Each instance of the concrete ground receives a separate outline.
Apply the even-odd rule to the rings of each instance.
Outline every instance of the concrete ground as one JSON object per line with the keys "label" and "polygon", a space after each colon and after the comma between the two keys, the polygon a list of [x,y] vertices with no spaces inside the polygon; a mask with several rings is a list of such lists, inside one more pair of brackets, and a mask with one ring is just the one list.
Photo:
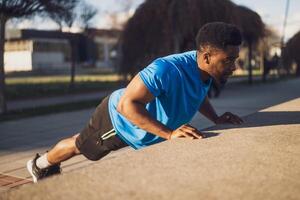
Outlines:
{"label": "concrete ground", "polygon": [[[201,156],[207,153],[217,151],[212,149],[217,147],[228,151],[227,159],[219,163],[215,161],[212,163],[204,156],[199,166],[203,166],[206,162],[211,163],[202,169],[209,169],[218,165],[223,166],[227,169],[231,165],[236,161],[242,165],[241,160],[246,159],[251,149],[245,149],[245,153],[243,159],[230,153],[231,152],[240,152],[236,149],[243,149],[241,145],[244,143],[248,144],[248,140],[242,138],[238,139],[246,130],[245,137],[248,135],[252,137],[251,133],[261,133],[263,137],[265,132],[269,132],[270,134],[277,133],[275,139],[282,130],[288,130],[296,136],[299,131],[299,99],[292,109],[286,111],[286,105],[281,109],[285,112],[266,113],[264,112],[249,117],[249,121],[241,129],[231,128],[217,129],[217,134],[209,133],[210,136],[219,136],[217,137],[211,137],[202,141],[215,141],[215,139],[222,138],[227,135],[234,136],[233,140],[227,139],[212,146],[208,146],[204,152],[203,146],[191,145],[188,141],[180,142],[175,141],[167,142],[152,146],[140,151],[135,151],[129,147],[113,153],[98,162],[93,162],[87,161],[84,157],[79,156],[63,164],[63,171],[71,173],[65,173],[62,177],[67,176],[71,177],[78,173],[83,175],[88,171],[95,172],[97,176],[90,174],[87,178],[93,176],[102,180],[102,176],[107,173],[95,171],[101,164],[101,168],[116,167],[112,165],[104,166],[111,162],[117,162],[119,167],[117,170],[122,170],[124,166],[126,173],[123,182],[128,175],[126,166],[140,166],[149,165],[149,170],[158,176],[164,177],[161,170],[156,171],[157,167],[154,161],[157,159],[163,159],[163,153],[160,157],[158,154],[144,154],[138,152],[151,151],[146,149],[164,148],[158,152],[166,152],[173,163],[173,167],[182,166],[186,160],[180,160],[176,161],[177,157],[184,159],[185,155],[188,159],[190,155],[176,154],[179,152],[186,152],[185,148],[192,150]],[[0,177],[7,176],[11,178],[19,178],[26,182],[29,176],[25,169],[25,164],[27,160],[33,156],[35,152],[43,152],[51,147],[54,143],[63,138],[76,133],[81,129],[88,119],[93,109],[83,110],[83,111],[64,113],[7,122],[0,123],[1,136],[0,145],[0,165],[1,173]],[[239,85],[235,84],[227,87],[219,99],[213,99],[212,102],[219,114],[227,111],[231,111],[240,115],[245,116],[267,107],[294,99],[300,96],[299,79],[293,79],[293,80],[249,86],[244,84]],[[198,128],[202,129],[212,125],[212,124],[201,116],[197,114],[191,123]],[[270,146],[263,147],[264,140],[262,139],[260,144],[253,143],[252,149],[265,148],[262,150],[267,150]],[[191,175],[184,177],[180,176],[171,178],[170,180],[187,181],[189,182],[196,179],[187,180]],[[108,188],[116,186],[117,182],[113,181],[110,176],[109,184],[104,186]],[[6,190],[19,184],[3,184],[2,190]],[[176,145],[187,145],[192,147],[174,146],[169,150],[164,147],[173,143]],[[296,137],[291,141],[287,139],[286,146],[293,146],[293,141],[299,142]],[[127,155],[126,159],[131,160],[131,164],[128,162],[116,161]],[[299,161],[295,160],[292,155],[297,155],[297,151],[292,154],[288,154],[290,159],[294,159],[295,163],[299,165]],[[93,190],[88,192],[86,187],[82,192],[88,195],[92,195]],[[254,162],[258,161],[258,165],[262,162],[255,157],[254,161],[251,157],[250,162]],[[232,174],[228,174],[222,172],[228,179],[228,183]],[[132,190],[132,199],[138,192],[138,190]],[[281,163],[275,163],[276,159],[270,164],[279,166]],[[238,145],[237,148],[232,149],[230,144]],[[144,165],[142,161],[136,162],[132,161],[138,159],[144,160]],[[38,194],[40,190],[29,189]],[[172,171],[171,164],[165,167]],[[228,132],[235,132],[235,134],[222,134]],[[13,193],[8,193],[10,198],[14,196]],[[117,172],[113,177],[123,174]],[[291,137],[282,131],[283,136],[287,136]],[[166,182],[165,186],[168,182],[167,178],[163,178]],[[277,140],[270,143],[277,144]],[[296,177],[300,174],[296,170]],[[62,184],[73,185],[68,182]],[[62,183],[65,178],[60,178]],[[172,154],[172,148],[176,153]],[[143,156],[140,158],[135,156],[137,155]],[[21,191],[27,187],[21,187]],[[144,186],[142,191],[149,192],[145,190]],[[188,164],[194,166],[193,162]],[[90,180],[96,182],[95,178]],[[276,149],[276,145],[271,147]],[[184,187],[182,189],[178,191],[184,191]],[[179,183],[183,186],[184,182]],[[270,140],[265,142],[269,144]],[[102,182],[108,183],[106,180]],[[140,184],[147,183],[147,181]],[[112,192],[112,191],[106,193],[108,194]],[[236,144],[232,141],[236,141]]]}
{"label": "concrete ground", "polygon": [[7,102],[7,107],[8,111],[13,111],[23,109],[33,108],[62,104],[72,102],[72,103],[77,102],[87,101],[89,100],[100,99],[105,96],[111,92],[112,91],[108,90],[106,91],[94,92],[83,94],[76,94],[64,95],[56,97],[46,97],[33,99],[17,100]]}

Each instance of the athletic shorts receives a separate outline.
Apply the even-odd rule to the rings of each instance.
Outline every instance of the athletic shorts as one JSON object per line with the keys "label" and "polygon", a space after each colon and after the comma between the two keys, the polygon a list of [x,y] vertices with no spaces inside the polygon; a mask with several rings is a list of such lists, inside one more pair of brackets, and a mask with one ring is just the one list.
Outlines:
{"label": "athletic shorts", "polygon": [[79,150],[87,159],[95,161],[100,159],[111,152],[123,148],[129,145],[123,141],[116,133],[112,125],[108,109],[108,103],[109,95],[102,100],[102,101],[97,107],[91,117],[89,121],[80,134],[76,139],[76,146]]}

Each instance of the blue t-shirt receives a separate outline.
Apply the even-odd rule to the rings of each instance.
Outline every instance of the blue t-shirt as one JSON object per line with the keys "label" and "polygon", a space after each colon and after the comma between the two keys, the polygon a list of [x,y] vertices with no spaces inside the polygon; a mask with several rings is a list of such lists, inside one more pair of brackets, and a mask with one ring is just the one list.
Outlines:
{"label": "blue t-shirt", "polygon": [[[141,71],[138,74],[145,85],[155,97],[154,100],[145,105],[151,116],[172,130],[179,128],[183,124],[189,123],[198,110],[206,96],[212,81],[212,77],[205,83],[203,83],[200,77],[201,72],[197,66],[196,57],[196,51],[190,51],[179,54],[175,54],[160,58],[158,58]],[[149,133],[132,123],[116,110],[119,100],[125,91],[125,87],[113,92],[109,99],[109,113],[114,128],[117,134],[129,145],[135,149],[140,149],[147,146],[164,141],[165,139],[151,133]]]}

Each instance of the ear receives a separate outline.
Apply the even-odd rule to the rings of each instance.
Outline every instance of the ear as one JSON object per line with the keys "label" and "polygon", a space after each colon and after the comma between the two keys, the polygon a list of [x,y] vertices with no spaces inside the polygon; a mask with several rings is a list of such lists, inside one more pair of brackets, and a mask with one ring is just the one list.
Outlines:
{"label": "ear", "polygon": [[210,64],[210,58],[211,60],[210,53],[206,52],[205,52],[203,55],[204,60],[206,64]]}

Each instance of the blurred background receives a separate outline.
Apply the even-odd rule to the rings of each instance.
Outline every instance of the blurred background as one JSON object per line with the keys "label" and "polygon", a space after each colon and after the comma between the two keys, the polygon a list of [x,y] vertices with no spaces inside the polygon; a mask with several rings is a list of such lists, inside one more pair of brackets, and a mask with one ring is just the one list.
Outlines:
{"label": "blurred background", "polygon": [[[63,111],[87,108],[96,106],[104,94],[118,88],[125,86],[135,74],[150,63],[155,58],[171,54],[195,49],[195,37],[199,29],[207,22],[220,21],[236,24],[241,30],[244,39],[237,64],[238,68],[230,79],[228,83],[243,84],[265,84],[282,80],[293,79],[300,76],[300,12],[300,1],[296,0],[161,0],[52,0],[45,1],[37,0],[29,1],[25,0],[0,0],[0,121],[8,120]],[[214,85],[209,95],[212,99],[218,97],[224,88],[219,88]]]}

